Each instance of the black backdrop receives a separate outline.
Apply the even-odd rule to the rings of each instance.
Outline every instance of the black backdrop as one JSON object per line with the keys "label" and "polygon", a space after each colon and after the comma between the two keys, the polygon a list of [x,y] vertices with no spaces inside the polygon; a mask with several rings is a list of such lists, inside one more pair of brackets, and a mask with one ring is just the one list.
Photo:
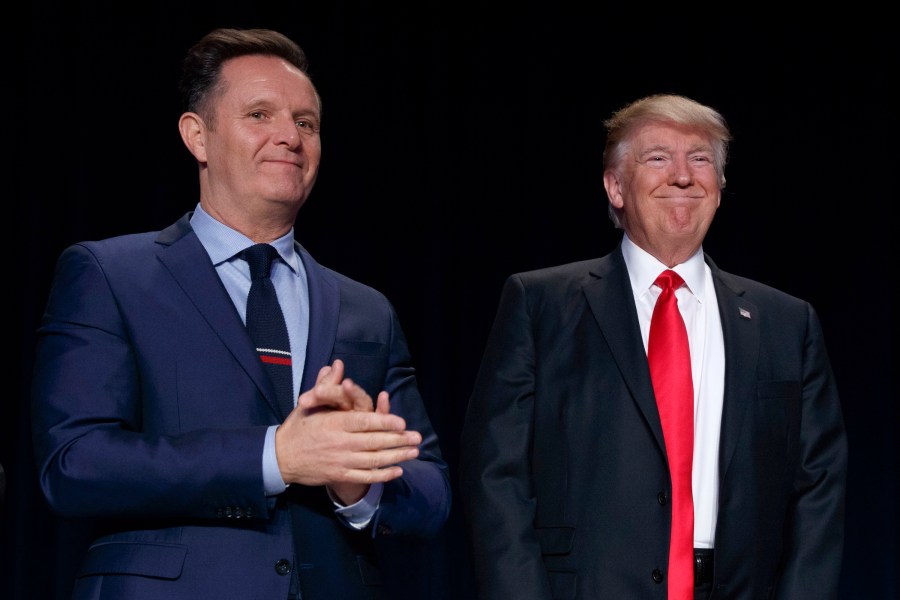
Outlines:
{"label": "black backdrop", "polygon": [[[886,17],[859,6],[794,18],[767,11],[726,18],[707,16],[685,6],[576,14],[564,5],[525,1],[500,11],[475,2],[426,0],[407,6],[377,2],[129,3],[49,1],[20,5],[20,19],[7,21],[7,130],[12,131],[5,188],[16,211],[10,230],[18,245],[11,258],[25,287],[13,295],[16,392],[0,415],[0,460],[8,475],[0,525],[0,599],[47,599],[70,575],[66,556],[79,542],[64,523],[51,518],[37,489],[29,438],[28,397],[34,338],[56,257],[70,242],[165,227],[193,207],[197,199],[196,170],[176,131],[178,62],[190,44],[214,26],[272,27],[296,39],[310,55],[313,78],[324,100],[323,160],[318,183],[297,221],[297,238],[324,264],[384,291],[399,311],[419,372],[420,384],[450,467],[455,470],[464,411],[503,280],[512,272],[605,254],[619,239],[607,217],[600,165],[604,117],[626,102],[651,92],[681,92],[722,110],[735,134],[723,203],[704,246],[723,269],[761,280],[812,302],[820,313],[843,404],[850,446],[846,550],[841,599],[898,598],[898,536],[897,405],[892,376],[890,230],[897,195],[896,104],[888,81],[897,79],[897,52],[886,36]],[[449,525],[420,558],[432,575],[435,600],[474,598],[457,497]]]}

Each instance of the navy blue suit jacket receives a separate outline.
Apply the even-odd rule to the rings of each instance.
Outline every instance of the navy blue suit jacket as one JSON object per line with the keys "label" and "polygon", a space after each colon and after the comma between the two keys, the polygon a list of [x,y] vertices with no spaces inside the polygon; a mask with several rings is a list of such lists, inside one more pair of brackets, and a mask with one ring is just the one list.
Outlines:
{"label": "navy blue suit jacket", "polygon": [[[514,275],[507,280],[470,403],[461,442],[461,498],[469,524],[480,600],[527,600],[664,599],[671,515],[671,486],[663,436],[631,287],[620,247],[606,257]],[[714,598],[724,600],[835,598],[841,562],[847,450],[841,409],[818,318],[809,304],[765,285],[721,271],[707,258],[716,292],[725,345],[725,382],[719,454],[718,520],[715,533]]]}
{"label": "navy blue suit jacket", "polygon": [[390,392],[392,410],[423,435],[420,458],[403,463],[404,476],[385,485],[381,503],[371,526],[360,533],[339,522],[324,487],[293,486],[276,500],[264,496],[261,463],[265,430],[280,421],[275,393],[239,316],[202,245],[189,226],[189,214],[162,232],[130,235],[71,246],[60,257],[44,318],[39,328],[33,394],[33,435],[42,491],[57,514],[91,522],[95,537],[79,569],[74,598],[180,599],[215,598],[287,598],[292,570],[297,570],[304,600],[380,598],[379,538],[416,540],[433,536],[448,517],[450,497],[447,469],[420,396],[405,339],[392,306],[381,293],[317,264],[298,243],[297,247],[309,280],[310,327],[302,391],[311,388],[319,368],[340,357],[346,364],[346,373],[374,398],[381,389]]}

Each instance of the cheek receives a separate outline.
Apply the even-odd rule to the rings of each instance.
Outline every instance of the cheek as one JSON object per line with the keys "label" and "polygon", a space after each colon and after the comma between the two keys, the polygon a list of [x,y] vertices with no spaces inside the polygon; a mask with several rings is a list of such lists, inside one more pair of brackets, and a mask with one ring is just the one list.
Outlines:
{"label": "cheek", "polygon": [[656,189],[666,185],[666,178],[654,172],[635,179],[630,190],[633,197],[641,199],[651,197]]}
{"label": "cheek", "polygon": [[311,140],[304,148],[309,160],[313,163],[318,164],[320,160],[322,152],[321,142],[317,140],[313,141]]}

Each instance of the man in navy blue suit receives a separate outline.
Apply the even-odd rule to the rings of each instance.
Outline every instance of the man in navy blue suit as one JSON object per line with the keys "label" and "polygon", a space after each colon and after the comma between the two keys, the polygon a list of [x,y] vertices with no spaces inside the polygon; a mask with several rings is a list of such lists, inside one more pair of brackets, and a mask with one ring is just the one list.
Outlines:
{"label": "man in navy blue suit", "polygon": [[[307,72],[306,55],[293,41],[272,30],[218,29],[201,39],[186,56],[181,86],[186,109],[179,121],[180,135],[199,166],[200,198],[194,209],[165,230],[75,244],[61,255],[38,339],[33,394],[33,434],[41,488],[54,513],[91,524],[94,537],[77,575],[72,598],[174,599],[221,598],[371,599],[390,595],[382,568],[404,544],[433,536],[447,520],[450,502],[449,474],[419,392],[407,345],[393,307],[380,292],[319,265],[294,238],[293,224],[316,179],[320,158],[321,100]],[[285,414],[244,323],[251,274],[241,252],[263,242],[278,251],[270,273],[288,328],[295,408]]]}

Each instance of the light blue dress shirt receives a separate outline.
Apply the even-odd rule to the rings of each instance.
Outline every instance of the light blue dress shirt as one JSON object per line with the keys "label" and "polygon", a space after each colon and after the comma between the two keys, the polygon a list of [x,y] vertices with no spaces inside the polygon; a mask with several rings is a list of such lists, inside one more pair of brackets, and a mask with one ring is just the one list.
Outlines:
{"label": "light blue dress shirt", "polygon": [[[307,274],[294,247],[293,227],[287,234],[269,243],[276,249],[281,260],[273,262],[270,275],[287,325],[291,351],[295,405],[302,378],[309,331],[309,297]],[[251,281],[248,263],[239,257],[239,253],[256,242],[210,216],[198,203],[191,217],[190,225],[210,257],[214,267],[242,320],[246,323],[246,307]],[[287,487],[280,475],[275,450],[275,431],[278,426],[274,425],[267,430],[262,460],[264,489],[267,495],[272,496],[282,493]],[[350,525],[356,528],[363,528],[373,516],[379,502],[382,488],[381,484],[371,486],[368,494],[356,504],[344,507],[336,503],[337,512]]]}
{"label": "light blue dress shirt", "polygon": [[[281,261],[273,262],[270,274],[288,329],[292,360],[293,392],[296,403],[303,371],[309,326],[309,308],[308,285],[306,273],[294,248],[293,228],[287,234],[269,243],[277,250]],[[239,257],[240,253],[255,242],[241,233],[223,224],[206,213],[198,203],[191,219],[191,226],[210,257],[214,266],[242,320],[246,323],[246,307],[251,281],[248,263]],[[281,494],[286,488],[277,465],[274,448],[274,431],[277,426],[272,426],[267,433],[263,461],[263,474],[265,491],[269,495]]]}

